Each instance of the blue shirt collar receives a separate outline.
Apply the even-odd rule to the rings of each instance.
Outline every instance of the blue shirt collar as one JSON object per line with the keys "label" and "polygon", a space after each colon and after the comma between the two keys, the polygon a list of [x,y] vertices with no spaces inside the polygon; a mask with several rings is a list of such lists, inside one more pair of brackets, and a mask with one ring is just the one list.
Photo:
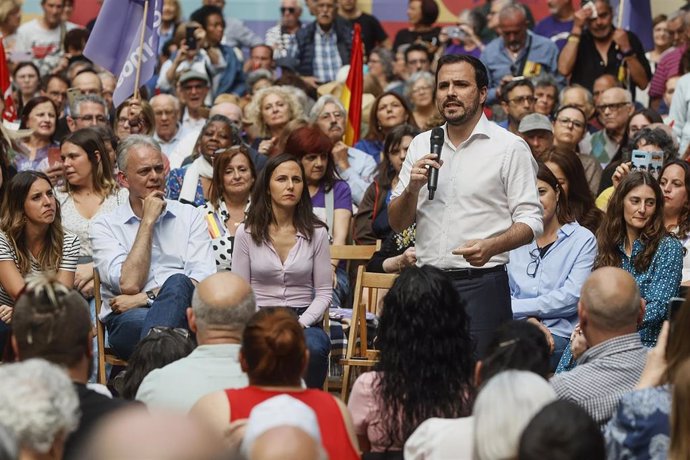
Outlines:
{"label": "blue shirt collar", "polygon": [[[137,216],[133,211],[130,200],[128,199],[126,204],[123,205],[122,220],[122,224],[127,224],[131,223],[135,221],[140,222],[141,218]],[[162,219],[170,217],[175,217],[175,213],[170,209],[172,201],[166,199],[166,207],[163,213],[159,217],[156,222],[160,222]]]}

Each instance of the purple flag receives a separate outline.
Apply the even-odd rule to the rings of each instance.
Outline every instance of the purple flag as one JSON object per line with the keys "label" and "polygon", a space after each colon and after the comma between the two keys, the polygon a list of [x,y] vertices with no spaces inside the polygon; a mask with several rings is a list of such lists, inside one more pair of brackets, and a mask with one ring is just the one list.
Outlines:
{"label": "purple flag", "polygon": [[[113,103],[117,107],[134,93],[140,41],[145,0],[105,0],[98,16],[83,53],[89,59],[113,73],[118,80],[113,97]],[[149,0],[145,32],[139,85],[142,85],[152,77],[157,61],[160,25],[163,0]]]}
{"label": "purple flag", "polygon": [[616,19],[614,23],[614,28],[618,23],[618,11],[623,7],[622,28],[635,34],[640,40],[645,50],[651,50],[654,48],[653,37],[652,14],[650,0],[619,0],[616,2],[611,2]]}

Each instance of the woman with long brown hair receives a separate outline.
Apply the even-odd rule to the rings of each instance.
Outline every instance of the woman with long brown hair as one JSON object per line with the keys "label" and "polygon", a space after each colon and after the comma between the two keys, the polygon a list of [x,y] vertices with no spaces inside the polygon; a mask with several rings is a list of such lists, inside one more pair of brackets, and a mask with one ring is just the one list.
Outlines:
{"label": "woman with long brown hair", "polygon": [[246,220],[237,228],[232,260],[232,270],[247,281],[254,289],[257,305],[261,307],[281,306],[290,307],[304,329],[309,355],[309,365],[305,380],[308,387],[317,388],[322,386],[327,374],[330,340],[321,327],[321,319],[327,312],[332,296],[332,281],[328,233],[324,223],[314,215],[303,165],[297,158],[286,153],[269,159],[255,186]]}
{"label": "woman with long brown hair", "polygon": [[[607,266],[618,267],[627,271],[634,277],[640,291],[640,295],[646,302],[644,318],[638,326],[638,331],[645,346],[655,346],[663,322],[667,315],[667,301],[678,293],[682,275],[683,248],[679,240],[668,233],[664,225],[664,196],[656,180],[649,172],[635,171],[626,176],[617,187],[607,209],[604,219],[597,233],[598,253],[595,263],[595,268]],[[572,355],[566,349],[558,369],[563,370],[572,365]]]}
{"label": "woman with long brown hair", "polygon": [[62,227],[60,212],[49,178],[43,173],[34,171],[19,172],[9,183],[2,205],[2,216],[0,220],[0,333],[11,322],[14,302],[25,286],[25,277],[31,273],[46,271],[56,271],[58,281],[68,286],[73,285],[79,250],[79,241],[76,235],[65,232]]}

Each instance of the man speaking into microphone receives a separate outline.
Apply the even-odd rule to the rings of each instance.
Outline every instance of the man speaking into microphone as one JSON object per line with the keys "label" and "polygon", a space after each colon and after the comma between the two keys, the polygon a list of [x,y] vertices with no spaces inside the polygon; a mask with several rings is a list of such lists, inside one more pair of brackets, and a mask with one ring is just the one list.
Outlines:
{"label": "man speaking into microphone", "polygon": [[[542,232],[542,210],[538,197],[536,182],[537,166],[528,146],[521,138],[489,121],[483,113],[488,89],[487,71],[479,59],[464,55],[448,55],[441,57],[437,65],[435,95],[437,107],[446,122],[438,131],[427,131],[415,137],[410,145],[388,210],[390,226],[398,232],[416,222],[416,256],[418,265],[433,265],[447,272],[465,305],[471,320],[470,331],[476,343],[477,357],[482,358],[496,327],[512,318],[511,303],[506,266],[510,250],[530,242]],[[441,142],[440,157],[434,152],[437,142]],[[437,177],[429,177],[431,168],[437,168]]]}

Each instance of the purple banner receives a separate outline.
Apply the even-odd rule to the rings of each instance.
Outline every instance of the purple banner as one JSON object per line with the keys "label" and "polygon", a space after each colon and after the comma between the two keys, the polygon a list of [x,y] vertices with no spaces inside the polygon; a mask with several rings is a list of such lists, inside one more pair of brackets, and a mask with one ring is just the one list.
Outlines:
{"label": "purple banner", "polygon": [[163,0],[105,0],[84,51],[85,56],[114,74],[118,81],[113,97],[113,102],[116,107],[134,94],[134,90],[139,53],[139,44],[141,35],[145,1],[149,2],[145,31],[139,85],[141,86],[152,77],[156,65]]}

